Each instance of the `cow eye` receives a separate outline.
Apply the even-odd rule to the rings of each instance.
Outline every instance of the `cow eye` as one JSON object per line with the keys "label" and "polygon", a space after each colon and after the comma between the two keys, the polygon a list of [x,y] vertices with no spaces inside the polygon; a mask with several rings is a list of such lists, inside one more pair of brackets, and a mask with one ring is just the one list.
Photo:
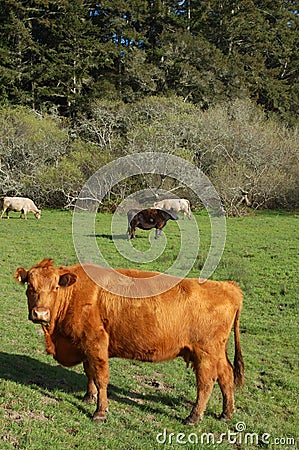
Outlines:
{"label": "cow eye", "polygon": [[26,293],[32,296],[37,294],[36,293],[32,285],[28,283],[26,292],[28,292]]}

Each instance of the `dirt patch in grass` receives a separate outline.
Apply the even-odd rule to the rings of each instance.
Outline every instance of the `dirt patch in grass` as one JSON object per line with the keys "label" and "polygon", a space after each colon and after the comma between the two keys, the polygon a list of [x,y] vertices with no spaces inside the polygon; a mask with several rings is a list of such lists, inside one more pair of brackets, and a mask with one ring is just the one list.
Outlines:
{"label": "dirt patch in grass", "polygon": [[19,412],[14,410],[11,407],[7,406],[3,409],[5,409],[4,417],[9,420],[17,423],[22,422],[25,420],[32,420],[38,422],[42,422],[50,420],[52,420],[47,417],[46,417],[43,411],[28,410]]}

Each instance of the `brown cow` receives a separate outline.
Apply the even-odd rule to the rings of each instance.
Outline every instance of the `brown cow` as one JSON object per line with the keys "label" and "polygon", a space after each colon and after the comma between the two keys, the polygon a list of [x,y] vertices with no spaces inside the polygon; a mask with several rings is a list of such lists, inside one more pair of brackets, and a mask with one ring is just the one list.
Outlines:
{"label": "brown cow", "polygon": [[155,240],[160,236],[162,230],[166,224],[168,220],[178,220],[177,214],[173,211],[168,211],[159,209],[151,208],[140,210],[132,209],[127,212],[128,222],[128,239],[134,238],[135,234],[136,228],[147,230],[155,228]]}
{"label": "brown cow", "polygon": [[[45,336],[47,350],[61,365],[72,366],[83,362],[88,379],[88,384],[85,400],[90,401],[97,395],[97,407],[92,419],[96,421],[106,420],[107,407],[108,357],[117,357],[154,362],[168,360],[182,356],[187,364],[191,362],[195,371],[197,387],[197,397],[195,405],[185,422],[189,424],[195,424],[202,418],[215,381],[219,383],[223,397],[223,405],[222,418],[231,419],[234,409],[234,384],[243,385],[244,369],[240,343],[239,325],[242,302],[242,292],[234,282],[205,281],[201,284],[197,278],[183,279],[166,291],[162,289],[168,276],[153,272],[125,269],[114,270],[87,264],[55,268],[52,259],[45,259],[29,270],[18,268],[14,277],[20,283],[27,283],[26,294],[28,299],[29,319],[42,325]],[[151,292],[151,283],[161,284],[161,294],[144,298],[131,298],[137,282],[141,282],[145,292]],[[228,337],[233,326],[235,342],[234,368],[229,362],[226,351]],[[108,289],[116,284],[123,283],[123,296],[112,294]]]}

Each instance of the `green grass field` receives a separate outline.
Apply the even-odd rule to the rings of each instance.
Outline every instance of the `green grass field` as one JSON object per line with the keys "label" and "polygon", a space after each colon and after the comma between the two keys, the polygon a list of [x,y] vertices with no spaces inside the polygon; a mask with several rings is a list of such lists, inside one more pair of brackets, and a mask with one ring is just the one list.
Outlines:
{"label": "green grass field", "polygon": [[[227,219],[227,231],[225,252],[212,278],[221,280],[232,279],[239,283],[245,294],[241,325],[241,335],[246,374],[246,386],[236,392],[236,412],[231,422],[221,422],[215,416],[221,412],[221,392],[216,384],[203,420],[197,427],[186,427],[181,422],[189,413],[196,394],[194,375],[191,369],[186,369],[182,358],[158,365],[117,359],[110,361],[109,410],[107,423],[94,424],[91,419],[95,406],[82,403],[86,379],[80,366],[70,369],[63,368],[45,353],[43,334],[40,327],[28,321],[25,289],[12,279],[17,266],[28,267],[45,257],[53,257],[57,265],[68,265],[78,262],[72,239],[72,213],[65,211],[44,210],[40,222],[30,214],[27,221],[20,221],[17,214],[11,213],[11,219],[0,221],[1,258],[0,347],[0,448],[40,450],[69,449],[95,450],[102,449],[136,450],[181,448],[190,449],[294,449],[299,447],[298,434],[299,413],[298,398],[299,375],[298,366],[298,231],[299,215],[277,212],[264,212],[248,217]],[[98,214],[96,221],[96,237],[99,248],[112,267],[139,267],[120,255],[111,236],[111,214]],[[165,229],[168,244],[158,260],[147,263],[144,268],[163,271],[176,257],[180,243],[177,224],[169,221]],[[210,224],[207,214],[199,212],[196,216],[201,240],[199,254],[188,276],[197,277],[208,253],[210,241]],[[138,230],[134,246],[142,252],[149,248],[148,232]],[[233,351],[229,348],[230,360]]]}

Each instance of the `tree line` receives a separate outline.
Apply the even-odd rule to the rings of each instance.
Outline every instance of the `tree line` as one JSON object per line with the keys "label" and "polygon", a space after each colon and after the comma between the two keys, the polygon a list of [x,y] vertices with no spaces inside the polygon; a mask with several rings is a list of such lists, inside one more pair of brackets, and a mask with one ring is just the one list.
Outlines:
{"label": "tree line", "polygon": [[0,97],[2,105],[19,105],[26,106],[43,115],[48,113],[69,118],[74,122],[90,113],[91,103],[98,100],[110,100],[131,103],[152,96],[178,96],[204,110],[223,102],[229,102],[246,97],[263,106],[268,116],[275,115],[294,127],[298,122],[299,86],[299,62],[298,4],[296,0],[279,0],[274,2],[267,0],[212,0],[208,2],[197,0],[121,0],[94,2],[86,0],[33,0],[29,2],[13,0],[0,0]]}
{"label": "tree line", "polygon": [[[25,195],[35,199],[40,206],[59,207],[73,207],[83,185],[94,172],[107,163],[121,156],[142,151],[163,152],[182,157],[199,167],[210,179],[219,193],[228,214],[241,214],[251,208],[298,207],[298,138],[299,62],[298,3],[293,0],[242,0],[238,1],[218,0],[122,0],[94,2],[84,0],[32,0],[28,2],[13,0],[0,0],[0,195]],[[102,209],[113,210],[120,201],[136,189],[149,189],[152,193],[158,187],[189,198],[194,207],[201,206],[191,192],[171,178],[142,174],[113,187],[102,205]]]}
{"label": "tree line", "polygon": [[[132,103],[102,100],[97,101],[90,110],[90,114],[71,126],[62,118],[49,115],[41,116],[25,107],[0,107],[0,194],[27,196],[35,200],[38,206],[59,207],[73,207],[84,184],[99,168],[121,156],[143,152],[161,152],[181,157],[200,168],[209,178],[218,193],[228,215],[237,215],[261,208],[299,208],[299,185],[298,130],[267,117],[263,110],[251,101],[238,99],[233,102],[215,105],[204,112],[200,107],[175,96],[167,98],[148,97]],[[158,188],[190,199],[194,209],[204,207],[188,187],[169,176],[158,174],[145,173],[126,179],[111,188],[101,204],[101,211],[112,211],[133,192],[144,189],[154,193]]]}

